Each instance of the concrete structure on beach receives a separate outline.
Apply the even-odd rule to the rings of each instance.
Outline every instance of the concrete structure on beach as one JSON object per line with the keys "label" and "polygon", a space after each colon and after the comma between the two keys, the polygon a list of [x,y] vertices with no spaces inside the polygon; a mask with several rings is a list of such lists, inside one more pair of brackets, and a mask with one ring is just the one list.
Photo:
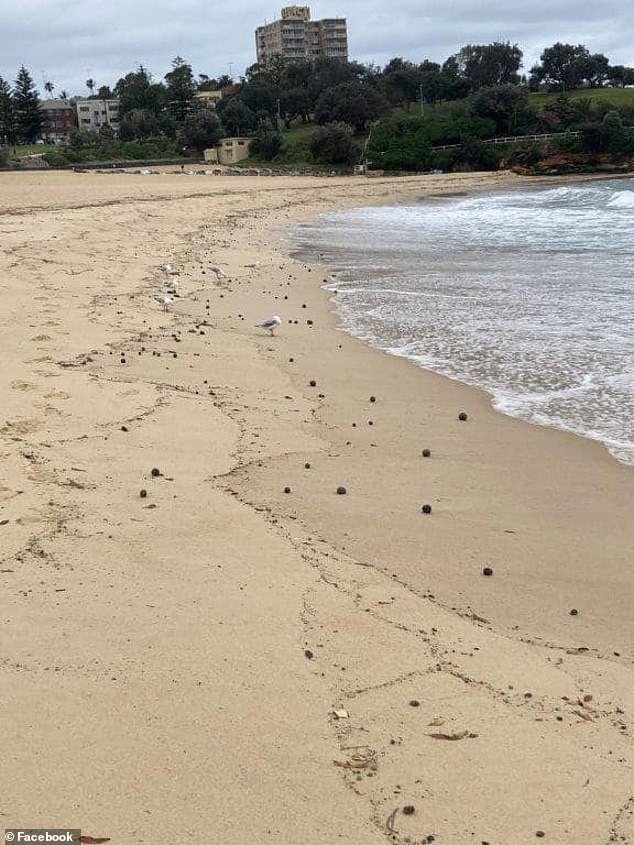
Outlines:
{"label": "concrete structure on beach", "polygon": [[348,60],[347,31],[346,18],[336,18],[311,21],[309,6],[289,6],[281,9],[281,19],[257,28],[255,33],[257,62],[264,63],[275,55],[281,55],[288,59],[313,59],[324,56]]}

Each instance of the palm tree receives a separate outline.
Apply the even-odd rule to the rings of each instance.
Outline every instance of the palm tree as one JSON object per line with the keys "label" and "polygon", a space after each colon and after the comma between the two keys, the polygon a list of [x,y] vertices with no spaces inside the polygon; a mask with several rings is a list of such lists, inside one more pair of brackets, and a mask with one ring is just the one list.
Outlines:
{"label": "palm tree", "polygon": [[65,101],[67,100],[68,96],[67,92],[64,90],[63,89],[60,93],[60,98]]}
{"label": "palm tree", "polygon": [[85,83],[90,92],[91,97],[92,96],[96,84],[93,78],[88,78]]}
{"label": "palm tree", "polygon": [[51,96],[55,86],[53,83],[47,80],[44,84],[44,88],[46,92]]}

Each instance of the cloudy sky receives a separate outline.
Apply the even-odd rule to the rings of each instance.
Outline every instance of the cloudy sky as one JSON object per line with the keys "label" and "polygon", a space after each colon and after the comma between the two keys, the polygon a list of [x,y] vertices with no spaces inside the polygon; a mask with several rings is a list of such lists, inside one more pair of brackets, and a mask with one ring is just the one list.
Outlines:
{"label": "cloudy sky", "polygon": [[[53,81],[57,93],[86,94],[85,80],[92,76],[98,85],[111,85],[142,62],[158,80],[170,69],[171,59],[180,54],[192,65],[195,74],[204,73],[212,77],[230,73],[237,79],[255,59],[254,28],[279,17],[282,3],[263,4],[261,0],[109,0],[22,0],[4,4],[0,20],[0,75],[12,83],[21,64],[27,66],[42,94],[44,80]],[[634,65],[634,4],[629,0],[527,0],[519,4],[498,0],[342,0],[320,0],[311,4],[311,18],[347,17],[350,58],[381,65],[396,55],[419,62],[426,58],[441,62],[467,43],[511,42],[523,49],[525,69],[538,60],[542,49],[558,41],[585,45],[593,52],[604,52],[614,64]]]}

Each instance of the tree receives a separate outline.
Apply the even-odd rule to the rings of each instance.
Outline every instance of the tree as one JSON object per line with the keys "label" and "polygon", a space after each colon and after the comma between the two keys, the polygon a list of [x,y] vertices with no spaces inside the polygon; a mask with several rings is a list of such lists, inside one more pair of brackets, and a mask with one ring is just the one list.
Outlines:
{"label": "tree", "polygon": [[177,56],[172,62],[172,70],[165,75],[167,103],[169,109],[174,118],[179,122],[183,122],[191,107],[196,87],[191,66],[181,57]]}
{"label": "tree", "polygon": [[528,91],[518,86],[508,85],[489,88],[482,88],[474,98],[471,108],[472,113],[480,117],[490,118],[496,122],[496,133],[507,134],[521,134],[521,130],[525,128],[528,118],[532,116],[528,106]]}
{"label": "tree", "polygon": [[40,136],[43,124],[43,115],[40,109],[40,100],[29,72],[22,66],[17,76],[14,88],[13,97],[15,116],[15,123],[17,140],[26,143],[33,143]]}
{"label": "tree", "polygon": [[417,98],[419,87],[421,83],[421,74],[418,68],[411,62],[405,61],[401,58],[393,58],[383,70],[383,81],[388,99],[395,104],[403,104],[407,110]]}
{"label": "tree", "polygon": [[164,104],[165,98],[165,90],[163,86],[152,81],[152,76],[143,65],[139,65],[136,71],[129,73],[124,77],[119,79],[115,86],[114,93],[120,100],[119,110],[121,117],[134,110],[140,109],[157,115]]}
{"label": "tree", "polygon": [[90,92],[90,97],[92,97],[94,92],[94,89],[96,84],[93,78],[88,78],[85,83]]}
{"label": "tree", "polygon": [[51,81],[46,81],[44,84],[44,88],[47,93],[51,97],[55,86],[54,85]]}
{"label": "tree", "polygon": [[134,140],[140,140],[161,134],[161,123],[158,116],[149,110],[143,109],[133,109],[122,117],[120,122],[119,133],[120,139],[125,141]]}
{"label": "tree", "polygon": [[97,95],[100,100],[108,100],[113,99],[113,94],[109,86],[100,86],[98,90]]}
{"label": "tree", "polygon": [[204,109],[186,114],[182,125],[178,132],[178,140],[186,147],[191,148],[200,153],[207,148],[215,146],[223,136],[223,128],[219,118],[212,110]]}
{"label": "tree", "polygon": [[281,152],[283,145],[283,141],[281,135],[274,127],[272,123],[269,119],[264,119],[260,124],[250,145],[249,152],[250,156],[268,161],[272,160]]}
{"label": "tree", "polygon": [[343,164],[348,165],[354,162],[358,157],[358,150],[354,144],[352,127],[342,122],[332,122],[316,129],[309,140],[309,149],[316,162],[327,164]]}
{"label": "tree", "polygon": [[468,45],[462,48],[455,58],[459,67],[460,75],[469,81],[472,90],[476,91],[483,87],[490,87],[508,84],[514,85],[520,83],[518,71],[522,61],[522,52],[517,45],[512,45],[508,43],[495,42],[487,45]]}
{"label": "tree", "polygon": [[342,122],[350,124],[358,131],[364,131],[368,123],[378,118],[388,107],[388,103],[382,95],[369,85],[356,81],[352,81],[337,85],[333,88],[324,91],[317,101],[315,108],[315,121],[319,124]]}
{"label": "tree", "polygon": [[408,116],[400,114],[381,119],[373,128],[368,144],[367,155],[374,166],[389,170],[426,170],[431,166],[432,150],[427,122],[422,116]]}
{"label": "tree", "polygon": [[545,49],[540,56],[540,63],[531,68],[529,82],[531,89],[535,90],[541,85],[556,90],[570,90],[578,87],[583,78],[584,62],[591,57],[585,45],[573,45],[557,42],[551,47]]}
{"label": "tree", "polygon": [[248,134],[256,128],[257,120],[255,113],[238,97],[232,97],[226,100],[221,100],[218,104],[216,109],[219,116],[226,131],[229,135],[238,136]]}
{"label": "tree", "polygon": [[15,144],[16,140],[15,107],[10,86],[0,75],[0,144]]}

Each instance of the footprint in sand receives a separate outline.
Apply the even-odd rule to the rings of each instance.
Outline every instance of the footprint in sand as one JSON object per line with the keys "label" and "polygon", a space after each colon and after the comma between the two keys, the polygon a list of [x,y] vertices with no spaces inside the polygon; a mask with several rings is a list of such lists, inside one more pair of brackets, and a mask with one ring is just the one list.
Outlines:
{"label": "footprint in sand", "polygon": [[40,422],[36,419],[23,418],[12,421],[7,420],[4,425],[0,428],[0,434],[4,434],[10,436],[19,436],[35,432],[41,428]]}
{"label": "footprint in sand", "polygon": [[10,385],[13,390],[26,391],[36,390],[37,386],[33,384],[17,380],[10,383]]}

